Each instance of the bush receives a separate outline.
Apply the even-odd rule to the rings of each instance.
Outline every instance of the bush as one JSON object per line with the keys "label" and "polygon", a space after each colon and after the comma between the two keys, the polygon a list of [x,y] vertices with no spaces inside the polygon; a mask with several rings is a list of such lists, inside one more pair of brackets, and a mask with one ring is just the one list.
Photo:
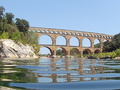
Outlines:
{"label": "bush", "polygon": [[115,50],[116,55],[119,56],[120,56],[120,49],[116,49],[118,50]]}
{"label": "bush", "polygon": [[4,32],[0,35],[0,39],[8,39],[9,37],[8,32]]}
{"label": "bush", "polygon": [[19,32],[12,32],[11,39],[14,40],[21,42],[21,36]]}

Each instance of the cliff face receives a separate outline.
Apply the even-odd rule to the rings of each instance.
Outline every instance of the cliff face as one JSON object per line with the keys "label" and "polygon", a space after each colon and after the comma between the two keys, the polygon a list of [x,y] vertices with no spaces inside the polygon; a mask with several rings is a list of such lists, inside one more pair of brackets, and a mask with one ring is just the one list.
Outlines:
{"label": "cliff face", "polygon": [[21,43],[16,43],[12,40],[8,39],[0,39],[0,57],[3,58],[37,58],[37,56],[35,55],[33,47],[32,47],[28,45],[24,45]]}

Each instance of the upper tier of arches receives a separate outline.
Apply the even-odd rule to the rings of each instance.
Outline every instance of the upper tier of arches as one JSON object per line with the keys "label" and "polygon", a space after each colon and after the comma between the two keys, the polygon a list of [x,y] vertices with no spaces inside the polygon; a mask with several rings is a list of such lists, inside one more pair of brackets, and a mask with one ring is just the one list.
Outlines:
{"label": "upper tier of arches", "polygon": [[55,34],[66,35],[79,36],[86,37],[99,38],[103,38],[109,40],[113,38],[113,36],[111,35],[102,34],[90,32],[74,31],[72,30],[56,29],[46,28],[30,27],[29,30],[31,30],[35,32],[42,33],[51,34]]}

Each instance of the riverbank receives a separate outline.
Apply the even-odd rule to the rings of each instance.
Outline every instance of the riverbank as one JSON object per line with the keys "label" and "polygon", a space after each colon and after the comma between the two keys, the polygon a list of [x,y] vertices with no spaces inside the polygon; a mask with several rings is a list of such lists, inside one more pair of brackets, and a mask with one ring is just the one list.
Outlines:
{"label": "riverbank", "polygon": [[36,50],[32,49],[34,48],[28,45],[25,45],[19,42],[16,42],[10,39],[0,39],[0,58],[29,58],[27,59],[32,58],[38,58],[38,56],[33,52]]}

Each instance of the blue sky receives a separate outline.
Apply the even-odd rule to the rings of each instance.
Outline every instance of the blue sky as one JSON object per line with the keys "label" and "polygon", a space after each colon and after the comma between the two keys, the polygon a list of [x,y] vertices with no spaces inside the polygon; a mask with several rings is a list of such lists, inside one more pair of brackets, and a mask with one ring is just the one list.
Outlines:
{"label": "blue sky", "polygon": [[14,14],[16,19],[17,18],[25,19],[30,22],[30,26],[35,27],[55,28],[60,29],[65,29],[82,31],[91,32],[102,33],[106,34],[113,35],[120,33],[120,0],[0,0],[0,6],[4,6],[6,10],[6,12],[10,12]]}
{"label": "blue sky", "polygon": [[28,20],[30,24],[30,26],[39,27],[54,28],[63,29],[67,29],[74,30],[91,32],[102,33],[113,35],[119,33],[120,29],[120,0],[0,0],[0,6],[4,6],[6,10],[6,12],[11,12],[16,16],[14,17],[19,17],[19,18]]}

